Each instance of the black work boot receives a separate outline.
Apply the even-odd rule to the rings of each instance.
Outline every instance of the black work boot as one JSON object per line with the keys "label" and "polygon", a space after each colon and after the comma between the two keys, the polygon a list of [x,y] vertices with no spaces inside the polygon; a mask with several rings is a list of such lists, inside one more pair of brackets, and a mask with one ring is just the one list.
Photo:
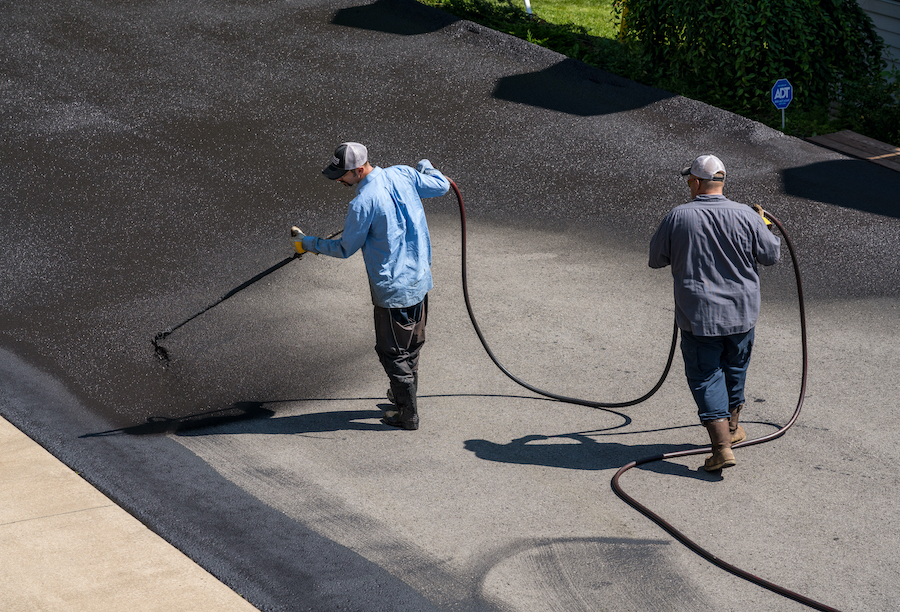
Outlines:
{"label": "black work boot", "polygon": [[416,386],[415,382],[408,384],[397,383],[392,380],[389,398],[395,405],[396,410],[389,410],[385,412],[381,421],[388,425],[408,430],[417,430],[419,426],[419,417],[417,411]]}
{"label": "black work boot", "polygon": [[739,424],[739,416],[744,404],[742,404],[730,409],[729,428],[731,436],[731,443],[735,444],[746,439],[746,434],[743,428]]}
{"label": "black work boot", "polygon": [[[392,404],[396,404],[393,391],[391,387],[389,386],[386,392],[386,397],[388,401]],[[418,371],[414,375],[414,383],[417,390],[418,378]]]}

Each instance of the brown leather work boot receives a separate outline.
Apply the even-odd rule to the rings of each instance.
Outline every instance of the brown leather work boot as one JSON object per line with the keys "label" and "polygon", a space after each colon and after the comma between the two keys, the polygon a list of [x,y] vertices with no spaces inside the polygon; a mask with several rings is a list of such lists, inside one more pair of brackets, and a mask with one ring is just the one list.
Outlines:
{"label": "brown leather work boot", "polygon": [[739,424],[739,416],[744,404],[742,403],[734,408],[730,408],[729,428],[731,436],[731,444],[735,444],[746,439],[746,434],[743,428]]}
{"label": "brown leather work boot", "polygon": [[731,449],[731,434],[729,428],[729,419],[722,418],[704,423],[706,427],[710,437],[713,454],[706,459],[703,467],[707,471],[714,471],[729,467],[736,465],[736,461],[733,453]]}

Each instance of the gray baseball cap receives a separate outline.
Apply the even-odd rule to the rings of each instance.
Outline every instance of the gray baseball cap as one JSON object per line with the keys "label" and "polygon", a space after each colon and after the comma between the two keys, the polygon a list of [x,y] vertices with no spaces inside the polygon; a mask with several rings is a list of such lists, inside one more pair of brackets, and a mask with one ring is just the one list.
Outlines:
{"label": "gray baseball cap", "polygon": [[362,167],[367,161],[367,150],[365,146],[359,143],[351,142],[346,142],[339,145],[335,151],[331,163],[322,172],[326,177],[332,180],[336,180],[345,174],[350,170]]}
{"label": "gray baseball cap", "polygon": [[681,172],[682,176],[692,175],[704,180],[724,181],[726,173],[724,165],[719,158],[713,155],[701,155],[694,160],[690,167],[684,168]]}

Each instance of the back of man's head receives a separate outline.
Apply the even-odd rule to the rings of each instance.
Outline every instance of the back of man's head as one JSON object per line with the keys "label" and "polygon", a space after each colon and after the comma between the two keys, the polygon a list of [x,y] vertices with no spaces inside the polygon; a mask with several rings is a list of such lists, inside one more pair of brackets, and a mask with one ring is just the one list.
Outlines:
{"label": "back of man's head", "polygon": [[690,176],[696,178],[699,184],[699,193],[722,193],[726,172],[724,165],[720,159],[716,156],[707,154],[697,157],[689,167],[683,169],[681,173],[684,176]]}

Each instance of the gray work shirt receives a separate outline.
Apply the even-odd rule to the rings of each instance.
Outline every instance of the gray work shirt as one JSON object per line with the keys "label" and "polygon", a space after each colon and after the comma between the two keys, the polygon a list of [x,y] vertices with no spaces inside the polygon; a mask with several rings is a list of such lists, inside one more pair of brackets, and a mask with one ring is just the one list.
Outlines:
{"label": "gray work shirt", "polygon": [[760,215],[748,206],[728,200],[724,195],[699,195],[692,201],[674,208],[663,220],[650,242],[649,266],[655,269],[672,265],[676,319],[679,328],[699,336],[721,336],[747,332],[755,326],[758,318],[761,299],[757,264],[772,265],[778,261],[780,254],[780,239],[771,232]]}

